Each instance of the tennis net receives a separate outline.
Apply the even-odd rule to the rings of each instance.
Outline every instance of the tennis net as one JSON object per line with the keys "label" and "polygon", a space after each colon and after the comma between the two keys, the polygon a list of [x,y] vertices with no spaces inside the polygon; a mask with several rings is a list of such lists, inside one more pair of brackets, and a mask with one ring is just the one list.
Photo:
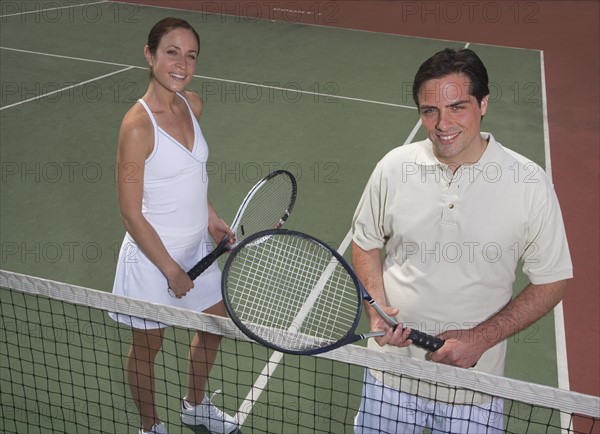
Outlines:
{"label": "tennis net", "polygon": [[[110,293],[0,270],[0,432],[113,433],[137,432],[140,425],[138,414],[130,395],[123,366],[131,338],[131,329],[108,318],[108,312],[118,312],[172,325],[165,334],[163,347],[156,361],[156,402],[161,418],[171,433],[188,433],[191,429],[181,423],[179,410],[187,379],[187,348],[196,329],[224,336],[219,353],[208,382],[209,392],[223,391],[213,399],[217,405],[239,420],[242,433],[338,433],[353,432],[354,419],[360,404],[365,366],[399,378],[459,392],[502,400],[503,404],[494,416],[503,419],[504,431],[511,433],[597,433],[600,429],[600,398],[515,380],[477,373],[428,362],[394,358],[357,346],[347,346],[319,356],[294,356],[275,353],[249,340],[227,319],[120,297]],[[414,432],[423,432],[422,422],[416,420]]]}

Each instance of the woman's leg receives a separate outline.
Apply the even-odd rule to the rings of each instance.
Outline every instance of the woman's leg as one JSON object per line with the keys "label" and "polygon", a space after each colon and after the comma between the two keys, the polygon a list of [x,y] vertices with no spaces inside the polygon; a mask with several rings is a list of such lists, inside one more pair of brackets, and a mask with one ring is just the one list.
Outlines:
{"label": "woman's leg", "polygon": [[[202,402],[205,393],[207,380],[218,353],[219,345],[221,341],[221,336],[199,331],[197,331],[190,346],[188,366],[188,384],[187,393],[185,398],[187,402],[193,405],[197,405]],[[207,313],[215,315],[226,316],[226,310],[222,301],[204,311]]]}
{"label": "woman's leg", "polygon": [[154,423],[159,423],[160,419],[157,413],[155,405],[154,386],[154,361],[156,356],[162,345],[164,329],[159,328],[157,329],[133,329],[132,343],[128,355],[126,367],[127,375],[127,379],[133,399],[135,403],[141,418],[142,428],[149,431]]}

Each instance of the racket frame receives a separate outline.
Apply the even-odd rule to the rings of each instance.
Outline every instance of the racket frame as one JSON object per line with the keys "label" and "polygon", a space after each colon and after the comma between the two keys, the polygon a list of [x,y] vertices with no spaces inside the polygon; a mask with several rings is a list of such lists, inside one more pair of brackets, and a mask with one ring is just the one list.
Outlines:
{"label": "racket frame", "polygon": [[[187,273],[191,280],[194,280],[214,263],[223,254],[236,248],[240,241],[240,237],[238,237],[238,229],[244,213],[252,199],[263,185],[276,176],[287,176],[291,182],[292,192],[288,206],[279,220],[275,229],[279,229],[289,217],[293,209],[296,200],[297,192],[297,183],[293,174],[286,170],[281,169],[271,172],[255,184],[246,195],[237,211],[231,226],[231,230],[236,236],[236,241],[230,244],[230,237],[226,234],[213,250],[205,256],[197,263]],[[177,297],[169,286],[168,291],[172,297]]]}
{"label": "racket frame", "polygon": [[[230,250],[234,248],[239,242],[238,231],[238,227],[241,221],[243,215],[248,205],[259,189],[275,176],[284,175],[288,176],[291,182],[292,188],[292,195],[289,204],[284,213],[281,217],[275,229],[279,229],[283,225],[290,215],[295,203],[297,192],[297,184],[294,176],[288,170],[277,170],[272,172],[255,184],[247,194],[237,211],[231,226],[231,230],[236,234],[236,242],[230,246]],[[227,242],[229,237],[226,234]]]}
{"label": "racket frame", "polygon": [[[384,335],[385,331],[376,331],[360,334],[355,333],[359,325],[362,316],[363,302],[369,303],[384,320],[392,327],[398,327],[398,322],[387,314],[383,310],[370,295],[352,268],[339,252],[314,236],[297,231],[281,229],[270,229],[253,234],[243,240],[236,248],[228,258],[222,272],[222,282],[221,286],[223,300],[229,316],[239,329],[250,338],[269,348],[285,353],[300,355],[311,355],[323,353],[360,340]],[[338,262],[346,271],[352,280],[356,290],[357,304],[355,317],[353,322],[343,337],[326,346],[303,350],[295,350],[279,346],[256,334],[238,317],[228,292],[227,287],[229,272],[236,257],[249,244],[260,244],[262,239],[266,240],[273,236],[287,236],[299,237],[314,243],[326,250],[332,255],[332,259]],[[444,341],[414,329],[412,329],[409,337],[416,345],[433,352],[443,345]],[[296,323],[295,319],[292,324]]]}

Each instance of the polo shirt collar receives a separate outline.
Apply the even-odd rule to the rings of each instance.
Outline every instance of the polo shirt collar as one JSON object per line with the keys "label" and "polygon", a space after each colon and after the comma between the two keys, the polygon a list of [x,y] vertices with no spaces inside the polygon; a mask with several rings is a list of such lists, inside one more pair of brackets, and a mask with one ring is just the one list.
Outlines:
{"label": "polo shirt collar", "polygon": [[483,132],[482,131],[481,136],[488,139],[488,144],[485,151],[477,162],[473,165],[476,170],[482,171],[487,165],[492,164],[498,164],[500,160],[501,148],[500,144],[495,140],[491,133]]}

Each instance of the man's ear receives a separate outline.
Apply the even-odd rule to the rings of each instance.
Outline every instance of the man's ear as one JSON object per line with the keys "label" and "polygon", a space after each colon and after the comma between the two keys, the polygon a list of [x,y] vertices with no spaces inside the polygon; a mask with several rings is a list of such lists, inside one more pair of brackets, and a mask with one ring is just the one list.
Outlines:
{"label": "man's ear", "polygon": [[486,96],[482,98],[480,105],[481,112],[481,116],[484,116],[487,112],[489,100],[489,95],[486,95]]}

